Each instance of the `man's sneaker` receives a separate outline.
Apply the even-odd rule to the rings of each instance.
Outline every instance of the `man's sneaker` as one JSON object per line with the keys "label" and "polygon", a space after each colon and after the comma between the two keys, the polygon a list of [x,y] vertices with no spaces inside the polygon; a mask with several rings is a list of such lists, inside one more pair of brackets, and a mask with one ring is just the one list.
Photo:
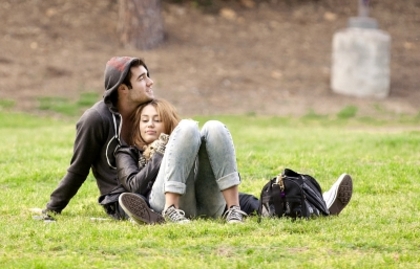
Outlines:
{"label": "man's sneaker", "polygon": [[240,210],[240,207],[238,206],[232,206],[223,214],[223,218],[225,218],[226,222],[229,223],[243,223],[243,218],[247,216],[247,215],[244,211]]}
{"label": "man's sneaker", "polygon": [[175,208],[175,207],[176,206],[172,205],[162,212],[162,216],[169,222],[179,223],[181,224],[188,223],[191,221],[185,217],[185,213],[183,210]]}
{"label": "man's sneaker", "polygon": [[342,174],[338,179],[333,185],[330,190],[323,194],[323,197],[330,212],[330,215],[338,215],[350,201],[352,196],[353,189],[353,185],[351,176],[347,174]]}
{"label": "man's sneaker", "polygon": [[136,194],[132,193],[122,193],[119,197],[119,203],[122,208],[125,212],[130,218],[131,220],[140,225],[145,224],[157,224],[165,222],[164,218],[159,214],[155,212],[151,209],[149,207],[142,197]]}

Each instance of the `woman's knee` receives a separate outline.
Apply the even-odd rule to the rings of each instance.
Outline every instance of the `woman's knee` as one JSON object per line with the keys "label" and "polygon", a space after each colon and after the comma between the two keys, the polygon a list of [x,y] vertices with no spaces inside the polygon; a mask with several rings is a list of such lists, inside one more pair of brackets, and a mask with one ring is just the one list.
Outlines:
{"label": "woman's knee", "polygon": [[188,119],[184,119],[179,122],[179,123],[173,132],[177,134],[175,135],[178,137],[184,138],[192,141],[201,139],[200,138],[200,133],[199,129],[198,124],[196,121]]}
{"label": "woman's knee", "polygon": [[186,132],[196,132],[199,130],[198,125],[199,124],[195,121],[190,119],[182,119],[178,124],[176,128],[181,129]]}
{"label": "woman's knee", "polygon": [[209,133],[216,132],[225,131],[226,129],[225,125],[221,122],[217,120],[208,120],[203,126],[202,130]]}

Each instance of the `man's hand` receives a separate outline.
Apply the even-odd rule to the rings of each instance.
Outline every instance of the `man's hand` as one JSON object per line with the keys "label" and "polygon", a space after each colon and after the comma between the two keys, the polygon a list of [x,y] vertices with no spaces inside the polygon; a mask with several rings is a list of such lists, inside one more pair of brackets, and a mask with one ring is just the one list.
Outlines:
{"label": "man's hand", "polygon": [[58,214],[54,212],[46,209],[35,208],[31,208],[30,211],[37,214],[33,216],[33,219],[42,221],[47,222],[54,222],[57,220],[52,216]]}
{"label": "man's hand", "polygon": [[43,210],[42,211],[42,216],[43,220],[47,222],[52,221],[56,221],[56,219],[52,216],[56,214],[55,213],[50,211],[46,209],[45,209]]}

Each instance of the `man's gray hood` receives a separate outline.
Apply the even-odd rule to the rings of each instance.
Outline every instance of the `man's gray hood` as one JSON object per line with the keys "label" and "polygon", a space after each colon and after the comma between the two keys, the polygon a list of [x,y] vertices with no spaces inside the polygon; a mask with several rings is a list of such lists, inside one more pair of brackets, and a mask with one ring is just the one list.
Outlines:
{"label": "man's gray hood", "polygon": [[127,75],[133,62],[137,61],[146,68],[147,72],[148,69],[144,62],[139,58],[125,56],[121,57],[114,57],[109,60],[106,65],[104,77],[105,87],[105,92],[103,96],[105,102],[108,106],[112,106],[111,96],[118,88],[122,83]]}

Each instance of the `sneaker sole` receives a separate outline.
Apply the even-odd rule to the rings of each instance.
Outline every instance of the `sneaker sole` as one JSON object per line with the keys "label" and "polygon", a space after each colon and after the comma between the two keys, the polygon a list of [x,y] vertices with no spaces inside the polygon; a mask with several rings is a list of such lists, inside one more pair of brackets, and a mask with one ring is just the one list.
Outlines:
{"label": "sneaker sole", "polygon": [[130,218],[139,224],[157,224],[164,223],[165,219],[159,214],[151,210],[143,199],[137,195],[132,193],[122,193],[119,198],[119,204]]}
{"label": "sneaker sole", "polygon": [[345,207],[350,201],[352,196],[353,189],[353,185],[351,176],[347,174],[344,174],[340,177],[342,178],[338,188],[337,191],[335,199],[333,203],[329,209],[330,213],[330,215],[338,215]]}
{"label": "sneaker sole", "polygon": [[242,220],[231,220],[226,222],[228,224],[244,224],[244,221]]}

